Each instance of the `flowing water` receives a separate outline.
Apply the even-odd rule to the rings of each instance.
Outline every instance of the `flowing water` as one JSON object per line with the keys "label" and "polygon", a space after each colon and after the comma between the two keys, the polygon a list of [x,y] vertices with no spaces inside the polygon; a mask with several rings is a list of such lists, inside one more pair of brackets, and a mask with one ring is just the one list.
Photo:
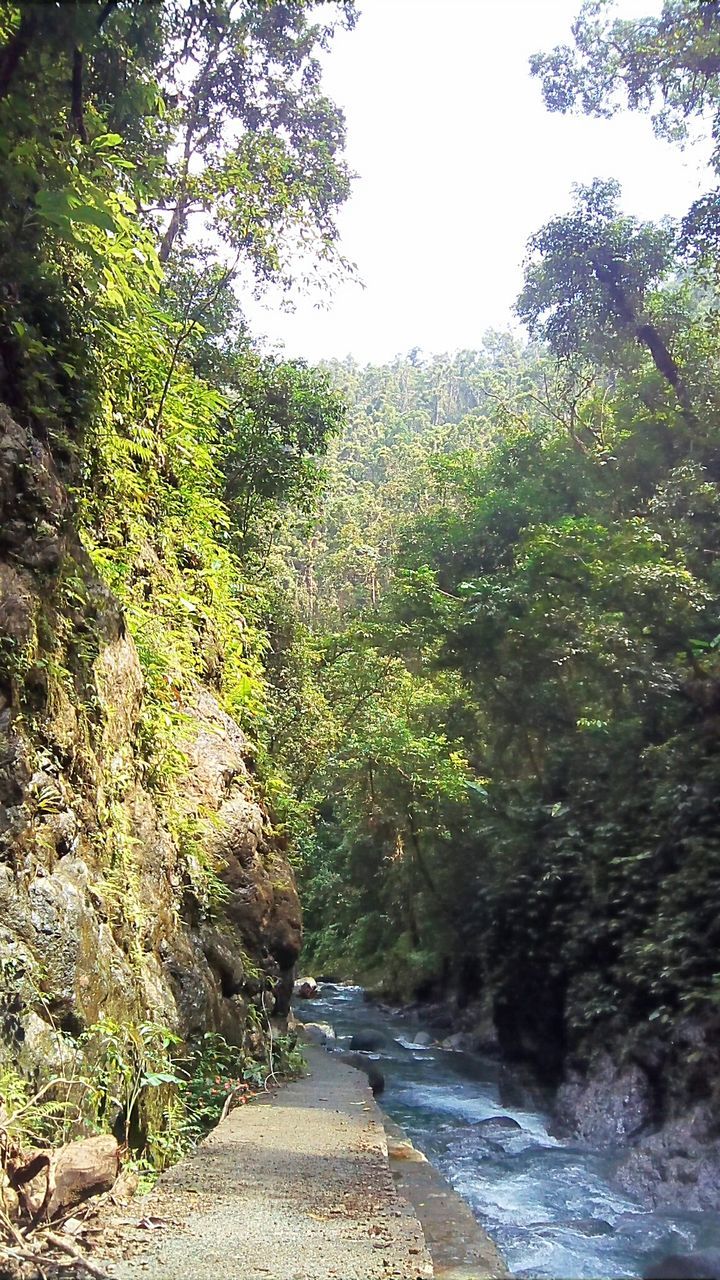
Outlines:
{"label": "flowing water", "polygon": [[377,1062],[387,1081],[381,1105],[463,1196],[502,1252],[514,1277],[571,1278],[639,1277],[650,1262],[666,1254],[683,1253],[720,1245],[720,1214],[658,1211],[649,1212],[613,1183],[614,1156],[555,1139],[550,1132],[549,1095],[516,1072],[489,1058],[412,1044],[420,1025],[407,1015],[390,1016],[364,1002],[362,988],[322,984],[319,998],[297,1002],[296,1013],[304,1021],[330,1021],[342,1045],[356,1031],[374,1031],[384,1036],[383,1050],[365,1055]]}

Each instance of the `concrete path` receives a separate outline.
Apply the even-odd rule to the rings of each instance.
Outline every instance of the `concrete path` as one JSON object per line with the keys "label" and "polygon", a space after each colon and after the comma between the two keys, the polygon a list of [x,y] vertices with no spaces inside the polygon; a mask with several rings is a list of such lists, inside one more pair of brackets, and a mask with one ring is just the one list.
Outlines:
{"label": "concrete path", "polygon": [[311,1075],[285,1086],[274,1095],[232,1112],[192,1155],[164,1174],[149,1197],[133,1203],[133,1219],[160,1220],[155,1231],[122,1225],[114,1236],[117,1247],[106,1256],[106,1266],[116,1280],[202,1280],[427,1280],[434,1272],[418,1220],[396,1189],[389,1169],[385,1131],[364,1075],[319,1049],[306,1049]]}

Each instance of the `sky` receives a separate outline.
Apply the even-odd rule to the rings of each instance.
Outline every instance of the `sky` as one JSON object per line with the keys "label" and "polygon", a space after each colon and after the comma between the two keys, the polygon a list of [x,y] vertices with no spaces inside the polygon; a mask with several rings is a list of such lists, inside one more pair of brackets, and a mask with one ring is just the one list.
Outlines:
{"label": "sky", "polygon": [[[707,183],[703,149],[682,150],[654,137],[648,117],[624,113],[608,121],[555,115],[545,110],[539,83],[529,75],[529,54],[570,41],[570,26],[581,0],[360,0],[361,17],[355,31],[338,33],[325,62],[325,90],[345,111],[348,132],[347,159],[357,175],[351,198],[340,214],[341,252],[356,264],[361,283],[344,282],[330,296],[297,297],[293,313],[284,312],[271,291],[262,303],[244,301],[250,326],[273,349],[310,360],[351,355],[360,361],[383,362],[417,347],[429,354],[479,347],[485,330],[510,326],[527,240],[546,220],[568,209],[572,183],[613,176],[622,183],[624,211],[647,219],[681,215]],[[616,0],[617,15],[632,18],[660,10],[655,0]]]}

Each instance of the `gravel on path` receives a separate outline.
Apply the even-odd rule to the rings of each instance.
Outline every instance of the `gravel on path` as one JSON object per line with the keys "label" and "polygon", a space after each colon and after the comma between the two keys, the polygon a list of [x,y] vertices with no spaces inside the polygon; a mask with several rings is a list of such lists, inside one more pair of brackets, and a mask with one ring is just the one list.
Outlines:
{"label": "gravel on path", "polygon": [[116,1280],[199,1280],[206,1276],[218,1280],[426,1280],[434,1274],[421,1229],[406,1201],[399,1196],[389,1169],[385,1131],[364,1075],[321,1050],[306,1048],[310,1074],[245,1107],[233,1111],[192,1154],[162,1176],[150,1196],[134,1204],[133,1213],[158,1227],[151,1231],[125,1225],[116,1233],[117,1248],[106,1262]]}

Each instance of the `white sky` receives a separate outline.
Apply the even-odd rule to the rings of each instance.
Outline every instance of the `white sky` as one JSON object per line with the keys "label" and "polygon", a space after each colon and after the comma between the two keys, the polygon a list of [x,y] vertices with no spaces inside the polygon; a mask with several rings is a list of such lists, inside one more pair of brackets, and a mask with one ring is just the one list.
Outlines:
{"label": "white sky", "polygon": [[[364,287],[345,282],[319,310],[316,298],[298,298],[295,313],[282,313],[274,296],[246,308],[253,332],[283,346],[288,355],[314,359],[351,354],[360,360],[386,361],[417,346],[429,353],[479,347],[485,329],[507,327],[519,287],[526,240],[544,221],[568,208],[571,184],[614,175],[622,184],[625,211],[647,218],[681,215],[707,181],[698,149],[685,152],[655,139],[647,117],[625,114],[608,121],[549,114],[544,107],[539,83],[528,74],[528,55],[570,40],[570,26],[581,0],[360,0],[361,17],[355,31],[337,35],[326,63],[325,91],[345,109],[348,129],[348,161],[358,175],[352,197],[340,215],[343,253],[357,264]],[[617,0],[616,13],[630,17],[659,11],[657,0]]]}

